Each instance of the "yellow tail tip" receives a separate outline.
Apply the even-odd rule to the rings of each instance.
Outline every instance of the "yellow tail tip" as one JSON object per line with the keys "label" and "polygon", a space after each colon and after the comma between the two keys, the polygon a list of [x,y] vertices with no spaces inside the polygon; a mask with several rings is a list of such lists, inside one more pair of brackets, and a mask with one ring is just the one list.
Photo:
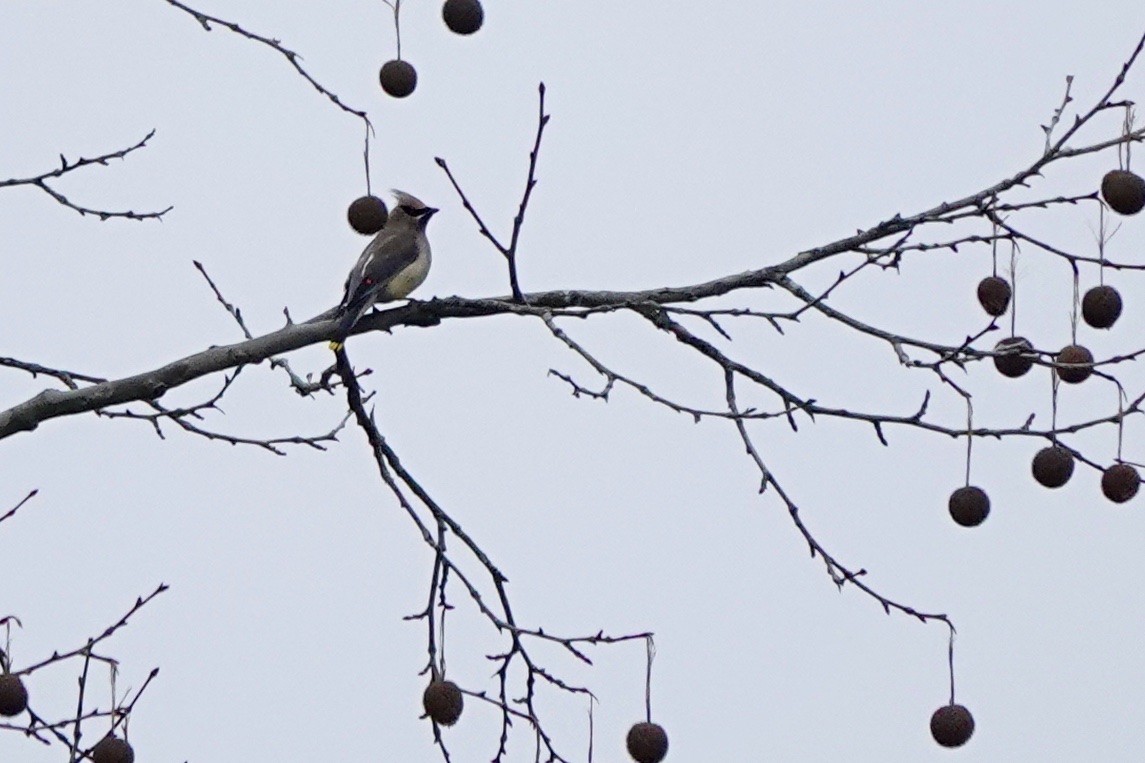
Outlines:
{"label": "yellow tail tip", "polygon": [[344,343],[337,341],[330,341],[328,346],[331,350],[336,352],[340,350],[344,347]]}

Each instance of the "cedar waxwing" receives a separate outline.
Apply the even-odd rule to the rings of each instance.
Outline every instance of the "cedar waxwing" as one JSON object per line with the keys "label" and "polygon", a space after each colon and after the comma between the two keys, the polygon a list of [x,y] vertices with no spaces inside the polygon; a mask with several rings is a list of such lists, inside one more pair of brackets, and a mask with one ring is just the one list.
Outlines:
{"label": "cedar waxwing", "polygon": [[[347,278],[344,295],[336,315],[339,319],[338,336],[344,338],[359,318],[375,304],[404,298],[425,280],[431,263],[430,245],[425,231],[429,220],[439,210],[428,206],[412,195],[394,189],[398,205],[392,210],[384,227],[366,247]],[[332,348],[337,349],[342,345],[340,341],[331,342]]]}

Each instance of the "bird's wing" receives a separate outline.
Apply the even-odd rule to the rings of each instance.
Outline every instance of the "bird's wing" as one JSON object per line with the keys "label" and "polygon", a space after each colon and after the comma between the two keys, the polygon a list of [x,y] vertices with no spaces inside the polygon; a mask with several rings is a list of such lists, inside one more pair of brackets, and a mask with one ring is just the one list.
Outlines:
{"label": "bird's wing", "polygon": [[[388,282],[414,262],[418,256],[417,241],[412,239],[402,245],[395,231],[387,231],[383,229],[382,233],[369,243],[347,278],[342,304],[344,308],[363,299],[372,291],[377,297]],[[370,303],[358,305],[366,307]]]}

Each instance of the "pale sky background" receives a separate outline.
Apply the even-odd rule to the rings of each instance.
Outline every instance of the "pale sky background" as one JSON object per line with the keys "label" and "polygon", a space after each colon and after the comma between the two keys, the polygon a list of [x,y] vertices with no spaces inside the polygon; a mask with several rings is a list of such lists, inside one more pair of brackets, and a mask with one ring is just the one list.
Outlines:
{"label": "pale sky background", "polygon": [[[574,399],[550,367],[599,383],[535,321],[495,317],[351,339],[351,359],[370,369],[379,423],[406,465],[501,566],[521,623],[565,634],[656,632],[653,712],[672,740],[668,761],[1130,761],[1145,758],[1140,725],[1145,677],[1139,573],[1145,498],[1117,507],[1100,497],[1096,472],[1081,466],[1068,487],[1050,493],[1028,476],[1037,441],[978,442],[972,480],[991,492],[994,513],[975,531],[954,526],[945,498],[962,481],[964,442],[891,427],[883,449],[868,426],[838,421],[759,424],[755,441],[821,542],[890,598],[955,619],[958,695],[979,724],[965,748],[946,752],[929,738],[929,714],[947,700],[946,627],[891,615],[853,588],[838,593],[772,494],[756,495],[757,476],[729,423],[692,421],[622,390],[608,403]],[[398,102],[380,92],[376,70],[395,53],[390,10],[378,2],[216,1],[195,6],[283,41],[322,83],[375,120],[374,189],[404,188],[443,210],[430,225],[436,264],[417,297],[506,294],[502,260],[477,232],[432,157],[444,156],[497,233],[508,233],[536,127],[536,84],[546,82],[551,119],[522,243],[520,271],[525,290],[678,286],[759,267],[879,222],[982,189],[1034,161],[1069,73],[1079,107],[1103,93],[1145,28],[1140,2],[803,3],[553,2],[487,0],[485,28],[463,39],[443,27],[437,0],[406,0],[402,50],[421,75],[415,95]],[[420,708],[425,628],[401,618],[423,608],[433,559],[376,474],[361,431],[349,427],[326,453],[296,447],[283,457],[130,422],[83,416],[57,419],[0,443],[0,512],[37,487],[41,495],[0,527],[0,611],[23,619],[10,644],[16,668],[83,644],[162,580],[172,587],[102,650],[122,660],[121,690],[161,667],[129,726],[138,761],[439,761]],[[0,189],[0,354],[113,378],[139,372],[242,336],[190,264],[197,258],[259,334],[330,308],[365,241],[344,224],[345,205],[364,190],[361,122],[331,106],[270,49],[220,29],[207,35],[190,16],[158,0],[108,3],[0,2],[0,178],[40,174],[58,161],[126,148],[155,127],[153,143],[127,160],[77,172],[55,186],[78,203],[103,209],[174,209],[161,223],[83,218],[34,189]],[[823,404],[907,414],[931,388],[934,415],[958,424],[964,408],[926,372],[903,370],[888,347],[811,319],[779,338],[763,322],[735,324],[735,355]],[[953,343],[985,325],[972,286],[991,270],[988,250],[909,256],[900,274],[871,272],[851,283],[835,304],[886,328]],[[691,404],[720,406],[723,376],[629,315],[562,324],[603,361]],[[325,433],[342,417],[343,397],[297,398],[280,372],[249,367],[207,426],[256,437]],[[593,670],[539,647],[551,670],[597,692],[595,761],[624,761],[623,733],[643,715],[644,648],[637,643],[595,649]],[[1046,348],[1069,342],[1069,268],[1031,250],[1019,260],[1019,330]],[[1048,372],[1009,382],[980,363],[968,373],[980,425],[1011,426],[1048,413]],[[469,689],[496,688],[485,655],[505,647],[455,588],[448,640],[450,677]],[[1132,272],[1112,275],[1127,309],[1112,333],[1081,332],[1099,358],[1139,347],[1145,292]],[[473,700],[447,738],[457,763],[489,760],[496,749],[500,713]],[[586,759],[588,707],[581,697],[544,693],[545,722],[570,760]],[[1091,255],[1094,205],[1029,215],[1029,229]],[[1035,193],[1088,193],[1117,159],[1112,153],[1052,167]],[[73,712],[77,662],[30,678],[34,705],[49,717]],[[1112,410],[1115,389],[1095,380],[1062,393],[1063,419]],[[0,732],[0,761],[64,761],[66,752]],[[0,372],[0,407],[21,402],[51,382]],[[1127,221],[1108,254],[1140,262],[1145,217]],[[1116,433],[1109,427],[1070,442],[1105,464],[1115,456]],[[780,309],[792,303],[773,292],[732,294],[718,304]],[[321,372],[331,356],[322,345],[290,355],[297,372]],[[192,403],[217,388],[217,377],[169,393],[166,404]],[[510,760],[532,760],[532,736],[518,723]],[[1142,462],[1142,424],[1127,425],[1125,457]],[[842,260],[801,276],[808,287],[831,282]],[[1136,71],[1121,95],[1145,100],[1145,75]],[[1088,136],[1114,136],[1121,114],[1110,113]],[[1135,395],[1143,375],[1127,368],[1119,375]],[[102,672],[88,696],[110,701]]]}

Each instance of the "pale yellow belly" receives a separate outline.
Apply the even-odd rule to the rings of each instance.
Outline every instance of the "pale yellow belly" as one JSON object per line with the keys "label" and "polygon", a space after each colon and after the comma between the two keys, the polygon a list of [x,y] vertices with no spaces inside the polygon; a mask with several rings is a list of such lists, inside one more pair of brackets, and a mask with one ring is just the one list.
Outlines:
{"label": "pale yellow belly", "polygon": [[383,298],[378,300],[379,302],[400,299],[404,298],[424,282],[428,274],[430,263],[430,257],[421,257],[390,280],[384,291]]}

